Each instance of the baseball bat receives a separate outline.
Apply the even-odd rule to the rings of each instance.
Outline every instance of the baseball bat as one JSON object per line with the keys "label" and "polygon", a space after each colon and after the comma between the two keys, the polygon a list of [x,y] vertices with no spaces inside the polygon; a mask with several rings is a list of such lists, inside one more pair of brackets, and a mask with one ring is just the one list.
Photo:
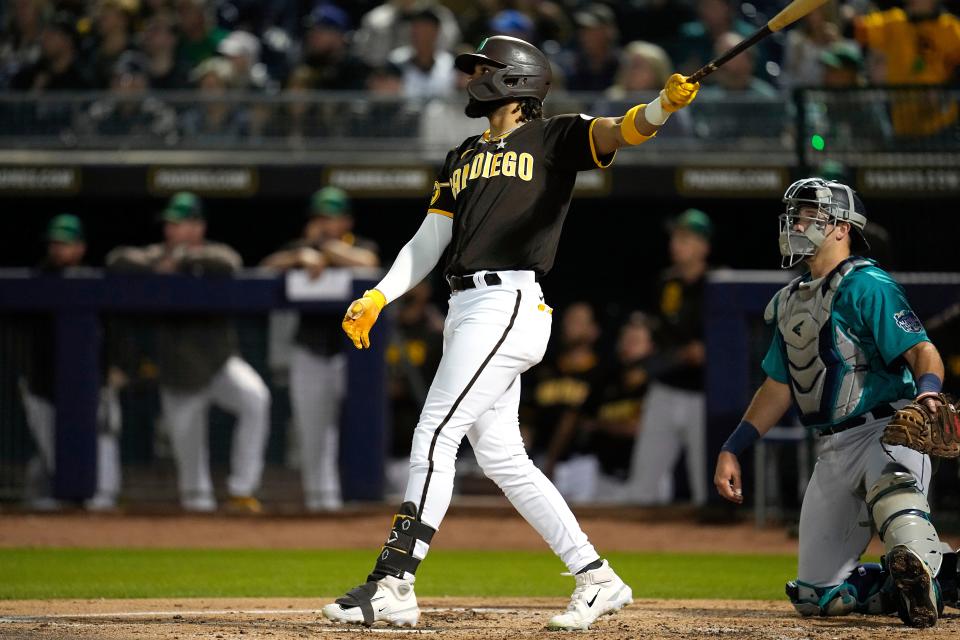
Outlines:
{"label": "baseball bat", "polygon": [[698,82],[713,72],[728,61],[773,33],[781,30],[825,4],[829,0],[795,0],[786,7],[748,38],[736,45],[689,76],[688,81],[692,83]]}

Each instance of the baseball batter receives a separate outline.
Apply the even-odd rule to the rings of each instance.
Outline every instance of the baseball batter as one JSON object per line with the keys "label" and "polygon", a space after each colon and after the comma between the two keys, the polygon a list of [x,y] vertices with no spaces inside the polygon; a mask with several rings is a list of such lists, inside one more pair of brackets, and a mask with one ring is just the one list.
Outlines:
{"label": "baseball batter", "polygon": [[[739,504],[743,500],[738,455],[769,430],[793,404],[803,424],[818,433],[821,451],[803,499],[800,522],[798,579],[787,584],[786,592],[800,615],[844,615],[854,611],[865,613],[898,613],[905,623],[919,628],[935,625],[945,600],[956,600],[956,559],[938,537],[926,498],[932,473],[930,457],[915,450],[880,442],[887,420],[910,399],[926,403],[937,403],[945,367],[899,285],[872,261],[850,254],[866,246],[862,231],[867,221],[861,200],[847,185],[812,177],[792,184],[785,193],[786,211],[780,218],[780,245],[784,268],[805,260],[809,270],[778,292],[767,307],[764,319],[775,328],[772,343],[762,364],[767,377],[719,456],[714,482],[723,497]],[[858,564],[875,528],[886,551],[883,565]]]}
{"label": "baseball batter", "polygon": [[413,589],[414,575],[449,505],[453,486],[455,457],[462,438],[468,436],[481,467],[574,574],[577,582],[568,610],[550,619],[551,629],[586,629],[600,615],[618,610],[632,601],[632,591],[598,555],[558,491],[528,458],[519,432],[520,375],[542,359],[550,334],[551,312],[537,281],[551,269],[578,171],[609,167],[619,146],[640,144],[653,136],[671,113],[691,103],[700,87],[675,74],[651,105],[638,105],[619,118],[596,118],[579,114],[542,118],[542,103],[552,82],[549,61],[535,46],[513,37],[496,36],[483,40],[475,53],[458,55],[456,67],[469,75],[467,116],[488,118],[490,127],[483,135],[470,137],[448,154],[436,182],[425,220],[378,286],[350,305],[342,326],[357,348],[369,347],[369,332],[383,307],[423,279],[447,250],[444,272],[452,292],[444,330],[444,352],[414,434],[405,498],[367,581],[323,609],[324,616],[335,621],[368,624],[415,625],[420,615]]}

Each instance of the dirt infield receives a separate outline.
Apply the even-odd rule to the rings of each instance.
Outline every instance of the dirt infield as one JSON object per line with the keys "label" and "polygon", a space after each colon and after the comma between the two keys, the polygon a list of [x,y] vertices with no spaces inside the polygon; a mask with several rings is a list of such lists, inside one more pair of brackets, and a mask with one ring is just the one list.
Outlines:
{"label": "dirt infield", "polygon": [[[46,515],[6,514],[0,517],[0,547],[74,547],[97,548],[123,547],[176,548],[379,548],[389,524],[391,512],[384,510],[310,517],[149,516],[91,515],[82,513]],[[757,529],[748,523],[733,525],[703,525],[687,520],[666,517],[650,511],[610,513],[583,513],[580,518],[582,526],[598,549],[605,551],[647,551],[757,553],[796,553],[796,541],[782,528]],[[432,542],[437,549],[493,549],[546,550],[543,540],[516,512],[508,511],[453,512],[446,519]],[[879,553],[881,548],[875,547],[870,552]]]}
{"label": "dirt infield", "polygon": [[[336,625],[322,618],[317,610],[322,601],[311,599],[234,599],[204,599],[83,601],[0,601],[0,638],[26,638],[45,640],[64,638],[167,640],[193,638],[247,640],[281,640],[305,638],[343,639],[360,637],[407,636],[433,636],[450,639],[570,638],[572,634],[545,631],[544,623],[566,603],[559,599],[430,598],[420,602],[423,614],[416,630],[390,628],[377,624],[371,631],[360,627]],[[605,639],[658,639],[729,638],[795,640],[849,640],[919,638],[926,640],[955,639],[960,633],[960,615],[947,615],[936,628],[922,631],[905,628],[896,618],[855,616],[827,619],[800,619],[786,602],[742,601],[642,600],[613,616],[600,619],[591,631],[573,636]]]}
{"label": "dirt infield", "polygon": [[[393,512],[386,507],[310,517],[259,517],[168,515],[95,515],[82,512],[44,515],[7,513],[0,516],[0,547],[161,548],[250,548],[275,549],[346,548],[375,549],[381,545]],[[607,511],[594,509],[578,512],[579,521],[599,551],[642,551],[736,553],[797,553],[797,541],[782,527],[756,528],[750,523],[719,525],[698,523],[683,514],[644,509]],[[546,550],[543,540],[514,510],[513,509],[458,509],[448,514],[434,539],[435,548],[494,550]],[[875,537],[867,553],[879,555],[883,549]],[[946,534],[943,538],[955,547],[960,545],[960,537]]]}

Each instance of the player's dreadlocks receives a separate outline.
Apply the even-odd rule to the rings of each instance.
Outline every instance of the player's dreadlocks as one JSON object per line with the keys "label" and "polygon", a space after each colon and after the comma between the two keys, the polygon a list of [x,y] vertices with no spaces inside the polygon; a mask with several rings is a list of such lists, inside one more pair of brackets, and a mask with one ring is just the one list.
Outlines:
{"label": "player's dreadlocks", "polygon": [[519,121],[524,122],[542,118],[543,114],[542,102],[539,99],[531,97],[526,97],[519,100],[514,112],[515,113],[519,110],[521,114]]}

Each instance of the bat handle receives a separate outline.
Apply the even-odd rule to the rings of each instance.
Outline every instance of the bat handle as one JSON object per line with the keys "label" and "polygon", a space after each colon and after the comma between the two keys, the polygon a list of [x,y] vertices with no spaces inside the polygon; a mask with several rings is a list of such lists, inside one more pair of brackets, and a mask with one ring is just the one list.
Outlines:
{"label": "bat handle", "polygon": [[714,63],[709,63],[702,67],[687,78],[687,81],[691,83],[696,83],[712,73],[718,68]]}

